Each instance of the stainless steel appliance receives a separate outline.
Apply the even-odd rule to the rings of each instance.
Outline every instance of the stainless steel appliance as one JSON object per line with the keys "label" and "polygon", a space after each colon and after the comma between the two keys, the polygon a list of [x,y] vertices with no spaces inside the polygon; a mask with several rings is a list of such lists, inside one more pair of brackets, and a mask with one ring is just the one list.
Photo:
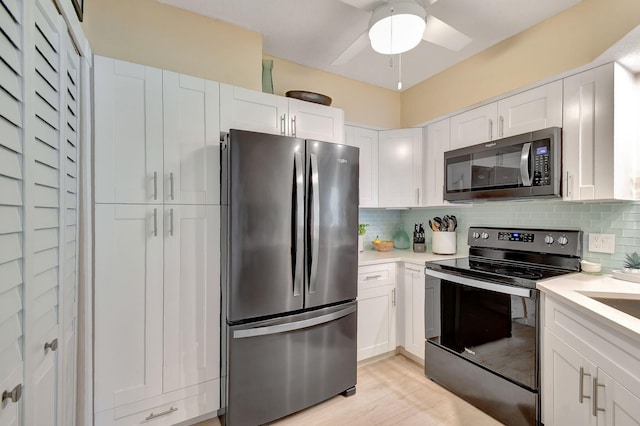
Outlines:
{"label": "stainless steel appliance", "polygon": [[445,184],[444,199],[451,201],[470,201],[482,199],[506,199],[526,197],[561,197],[561,128],[554,127],[546,129],[513,136],[451,151],[445,152]]}
{"label": "stainless steel appliance", "polygon": [[270,422],[341,393],[355,393],[356,375],[356,330],[358,195],[359,150],[344,145],[236,130],[231,130],[222,146],[222,273],[223,291],[222,314],[227,326],[223,333],[222,404],[226,423],[233,425],[255,425]]}
{"label": "stainless steel appliance", "polygon": [[539,291],[535,288],[538,281],[580,270],[580,261],[582,253],[582,231],[576,230],[507,229],[497,228],[471,227],[468,232],[469,256],[465,258],[426,262],[426,288],[439,289],[440,325],[436,337],[426,338],[425,349],[425,375],[509,426],[540,424]]}

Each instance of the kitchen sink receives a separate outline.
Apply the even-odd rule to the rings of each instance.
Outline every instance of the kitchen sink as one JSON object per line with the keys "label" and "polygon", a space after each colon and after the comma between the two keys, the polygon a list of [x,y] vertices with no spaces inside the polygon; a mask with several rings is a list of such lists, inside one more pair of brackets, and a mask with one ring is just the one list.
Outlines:
{"label": "kitchen sink", "polygon": [[640,319],[640,294],[626,293],[610,293],[588,292],[578,292],[581,294],[590,298],[634,317]]}

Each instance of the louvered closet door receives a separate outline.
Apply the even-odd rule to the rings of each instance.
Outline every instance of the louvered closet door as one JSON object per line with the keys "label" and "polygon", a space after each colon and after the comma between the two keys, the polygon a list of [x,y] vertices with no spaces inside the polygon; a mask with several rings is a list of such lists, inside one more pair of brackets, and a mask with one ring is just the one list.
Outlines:
{"label": "louvered closet door", "polygon": [[[23,152],[24,148],[22,106],[23,75],[21,53],[23,44],[22,33],[22,3],[18,0],[0,0],[2,4],[0,8],[0,82],[0,286],[0,395],[6,390],[10,391],[23,383],[23,299],[24,289],[23,266],[23,217],[24,201],[22,194],[23,176]],[[15,403],[7,400],[0,404],[0,426],[19,425],[22,399]]]}
{"label": "louvered closet door", "polygon": [[80,57],[68,33],[64,31],[62,35],[61,110],[62,114],[61,169],[61,185],[63,201],[61,234],[63,245],[61,262],[62,274],[60,293],[61,312],[60,325],[61,344],[59,357],[61,358],[59,372],[61,379],[59,384],[58,425],[73,426],[75,422],[76,345],[77,339],[76,327],[77,311],[77,242],[78,194],[78,161],[80,98]]}
{"label": "louvered closet door", "polygon": [[36,0],[32,10],[34,20],[27,32],[32,44],[25,51],[25,62],[31,68],[26,92],[28,128],[32,130],[27,141],[27,153],[25,165],[29,174],[25,186],[28,208],[25,219],[27,228],[25,233],[28,261],[25,265],[27,286],[25,291],[26,315],[25,327],[26,331],[25,349],[26,365],[26,396],[25,424],[43,426],[56,424],[57,414],[58,374],[59,300],[61,269],[61,188],[61,146],[60,130],[62,126],[60,108],[62,89],[60,83],[61,78],[60,29],[64,23],[50,0]]}

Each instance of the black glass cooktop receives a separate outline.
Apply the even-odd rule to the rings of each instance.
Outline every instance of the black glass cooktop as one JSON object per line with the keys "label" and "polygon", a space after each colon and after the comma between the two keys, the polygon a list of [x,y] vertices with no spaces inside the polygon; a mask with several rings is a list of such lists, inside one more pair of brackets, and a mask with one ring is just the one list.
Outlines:
{"label": "black glass cooktop", "polygon": [[466,276],[524,287],[535,288],[536,282],[542,280],[558,276],[572,272],[567,270],[548,268],[543,266],[501,261],[470,258],[464,258],[450,259],[425,263],[428,268],[463,276]]}

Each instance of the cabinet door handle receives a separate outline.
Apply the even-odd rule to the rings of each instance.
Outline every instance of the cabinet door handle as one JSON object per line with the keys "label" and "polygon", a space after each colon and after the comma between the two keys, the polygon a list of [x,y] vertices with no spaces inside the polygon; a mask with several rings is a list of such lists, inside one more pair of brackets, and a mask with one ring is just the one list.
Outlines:
{"label": "cabinet door handle", "polygon": [[169,176],[170,184],[170,198],[173,202],[174,198],[174,175],[172,171]]}
{"label": "cabinet door handle", "polygon": [[566,181],[567,197],[571,199],[572,199],[572,177],[567,170],[566,175]]}
{"label": "cabinet door handle", "polygon": [[590,396],[584,395],[584,376],[588,376],[591,377],[591,374],[590,374],[584,372],[584,367],[580,367],[579,389],[579,403],[583,403],[583,399],[590,399]]}
{"label": "cabinet door handle", "polygon": [[492,119],[488,119],[489,126],[489,140],[491,141],[493,138],[492,129],[493,123]]}
{"label": "cabinet door handle", "polygon": [[504,135],[504,120],[503,116],[500,116],[499,119],[499,137],[503,137]]}
{"label": "cabinet door handle", "polygon": [[291,120],[291,136],[296,137],[297,135],[297,131],[296,116],[294,115]]}
{"label": "cabinet door handle", "polygon": [[595,376],[592,380],[593,385],[592,388],[593,395],[592,404],[593,410],[592,412],[593,416],[597,417],[597,415],[598,411],[603,412],[606,410],[603,408],[599,408],[598,405],[598,387],[606,388],[604,384],[598,384],[598,380]]}
{"label": "cabinet door handle", "polygon": [[382,277],[383,276],[379,274],[377,275],[372,275],[365,277],[365,280],[369,280],[378,279]]}
{"label": "cabinet door handle", "polygon": [[4,403],[5,400],[8,399],[15,403],[19,401],[21,397],[22,393],[22,384],[17,384],[10,392],[9,390],[5,390],[2,394],[1,402]]}
{"label": "cabinet door handle", "polygon": [[396,307],[396,289],[394,289],[396,288],[392,289],[392,306]]}
{"label": "cabinet door handle", "polygon": [[420,190],[418,187],[416,190],[416,206],[420,206]]}
{"label": "cabinet door handle", "polygon": [[50,342],[46,342],[44,345],[44,350],[45,352],[50,349],[52,351],[56,351],[58,347],[58,339],[56,338]]}
{"label": "cabinet door handle", "polygon": [[154,236],[158,237],[157,236],[158,234],[157,231],[158,231],[157,226],[157,208],[154,208],[153,216],[153,220],[154,232],[153,230]]}
{"label": "cabinet door handle", "polygon": [[150,420],[163,416],[170,414],[178,410],[179,409],[172,406],[167,410],[156,414],[155,415],[152,411],[145,419],[146,421]]}
{"label": "cabinet door handle", "polygon": [[169,213],[170,219],[170,236],[173,236],[174,234],[174,221],[173,208],[171,208]]}
{"label": "cabinet door handle", "polygon": [[285,135],[286,131],[285,132],[286,120],[286,115],[283,114],[280,118],[280,133],[281,135]]}
{"label": "cabinet door handle", "polygon": [[157,171],[153,173],[153,199],[156,200],[157,200]]}

